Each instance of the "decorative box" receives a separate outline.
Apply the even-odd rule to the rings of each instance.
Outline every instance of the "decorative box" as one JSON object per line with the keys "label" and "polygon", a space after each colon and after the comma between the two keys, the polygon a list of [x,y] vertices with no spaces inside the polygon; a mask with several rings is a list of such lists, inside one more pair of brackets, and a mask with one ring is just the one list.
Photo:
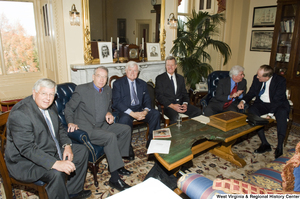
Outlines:
{"label": "decorative box", "polygon": [[234,129],[248,124],[246,121],[247,116],[244,114],[239,113],[232,111],[228,111],[222,113],[210,116],[210,123],[209,121],[208,125],[215,127],[224,131],[228,131]]}

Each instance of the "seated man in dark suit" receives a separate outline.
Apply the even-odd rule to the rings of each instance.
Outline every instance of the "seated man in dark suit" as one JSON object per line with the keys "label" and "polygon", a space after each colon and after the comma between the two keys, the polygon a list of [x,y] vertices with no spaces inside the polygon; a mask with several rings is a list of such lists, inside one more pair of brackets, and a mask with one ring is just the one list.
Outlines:
{"label": "seated man in dark suit", "polygon": [[121,124],[115,124],[111,108],[111,101],[112,93],[111,88],[107,85],[108,69],[103,66],[94,69],[93,82],[88,83],[77,86],[70,100],[66,105],[65,112],[65,117],[68,124],[68,132],[72,132],[80,128],[88,133],[91,141],[94,145],[104,146],[104,150],[108,162],[111,175],[109,182],[110,186],[121,191],[130,187],[119,176],[119,174],[124,175],[130,175],[132,172],[125,169],[122,157],[129,157],[129,148],[131,140],[131,131],[129,126]]}
{"label": "seated man in dark suit", "polygon": [[179,113],[187,114],[190,118],[195,117],[201,115],[201,109],[198,108],[192,105],[188,104],[189,100],[188,94],[186,90],[185,82],[184,78],[180,75],[175,73],[175,69],[177,68],[177,62],[174,56],[170,56],[166,58],[166,70],[168,71],[156,77],[156,85],[155,89],[156,93],[156,97],[159,103],[161,103],[164,107],[164,112],[166,116],[170,118],[170,125],[176,122]]}
{"label": "seated man in dark suit", "polygon": [[83,190],[86,175],[88,156],[88,150],[84,145],[74,144],[73,145],[59,119],[56,107],[53,103],[56,91],[56,83],[49,79],[44,78],[37,81],[34,86],[32,91],[33,95],[29,96],[18,103],[13,107],[10,113],[7,124],[7,143],[5,153],[5,159],[10,175],[16,179],[21,181],[30,183],[40,181],[47,183],[46,189],[48,198],[88,198],[91,194],[91,190]]}
{"label": "seated man in dark suit", "polygon": [[151,106],[151,99],[148,92],[147,83],[141,79],[137,78],[139,71],[139,67],[137,63],[133,61],[131,61],[126,64],[126,77],[116,80],[113,85],[113,89],[112,93],[113,99],[113,108],[119,112],[119,123],[126,124],[132,127],[133,127],[133,120],[143,120],[149,124],[149,132],[147,144],[148,145],[153,136],[152,135],[153,130],[160,129],[160,113]]}
{"label": "seated man in dark suit", "polygon": [[[283,154],[283,144],[285,137],[287,126],[287,121],[289,114],[290,107],[288,101],[286,97],[286,82],[285,78],[274,73],[274,71],[272,67],[268,65],[262,65],[258,70],[256,75],[254,76],[252,84],[249,91],[243,98],[241,102],[239,103],[238,108],[243,109],[245,104],[251,101],[253,97],[256,97],[254,104],[249,107],[249,112],[259,116],[266,114],[268,114],[268,119],[274,115],[275,115],[277,123],[277,133],[278,143],[277,147],[275,151],[275,158],[277,158]],[[258,129],[258,135],[262,143],[259,148],[254,151],[256,153],[262,153],[272,150],[270,145],[266,139],[264,132],[264,128]]]}
{"label": "seated man in dark suit", "polygon": [[246,88],[246,81],[244,78],[244,68],[241,66],[237,65],[232,67],[229,73],[229,77],[222,79],[219,80],[216,91],[215,97],[212,98],[209,102],[208,106],[205,108],[204,113],[205,116],[210,116],[219,113],[227,111],[234,111],[238,112],[240,110],[236,107],[240,101],[245,94]]}

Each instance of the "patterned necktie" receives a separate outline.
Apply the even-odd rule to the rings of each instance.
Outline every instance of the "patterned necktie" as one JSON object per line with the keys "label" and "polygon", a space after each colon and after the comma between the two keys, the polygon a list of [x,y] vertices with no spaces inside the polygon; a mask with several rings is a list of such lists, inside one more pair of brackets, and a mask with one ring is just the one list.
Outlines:
{"label": "patterned necktie", "polygon": [[173,76],[171,76],[171,82],[173,86],[174,95],[175,93],[176,95],[175,87],[173,79]]}
{"label": "patterned necktie", "polygon": [[45,110],[42,110],[43,115],[45,119],[49,129],[52,137],[56,145],[56,146],[58,153],[60,159],[62,160],[62,154],[58,141],[55,136],[54,131],[51,124],[50,119],[51,118],[48,118],[45,112]]}
{"label": "patterned necktie", "polygon": [[131,98],[132,102],[131,100],[131,105],[134,106],[139,104],[139,101],[136,93],[134,87],[134,82],[131,82]]}
{"label": "patterned necktie", "polygon": [[[223,109],[225,109],[229,107],[233,101],[234,98],[233,97],[230,101],[225,103],[223,107]],[[237,83],[235,83],[235,85],[232,90],[230,94],[231,95],[237,92]]]}
{"label": "patterned necktie", "polygon": [[258,95],[259,97],[265,92],[266,82],[264,82],[263,85],[263,87],[260,91]]}
{"label": "patterned necktie", "polygon": [[99,91],[100,94],[102,92],[102,88],[100,88]]}

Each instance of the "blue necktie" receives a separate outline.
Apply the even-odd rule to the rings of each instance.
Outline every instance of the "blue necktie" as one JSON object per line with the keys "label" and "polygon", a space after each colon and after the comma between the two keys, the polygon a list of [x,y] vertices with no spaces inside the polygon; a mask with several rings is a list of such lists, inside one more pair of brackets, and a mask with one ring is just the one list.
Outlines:
{"label": "blue necktie", "polygon": [[131,86],[131,105],[134,106],[139,104],[139,101],[136,93],[134,87],[134,82],[130,82],[132,83]]}
{"label": "blue necktie", "polygon": [[265,92],[266,82],[264,82],[263,85],[263,87],[260,91],[258,95],[259,97]]}
{"label": "blue necktie", "polygon": [[45,112],[45,110],[42,110],[43,115],[45,119],[49,129],[52,137],[56,145],[56,146],[58,153],[60,159],[62,160],[62,154],[58,141],[55,136],[54,131],[52,127],[51,123]]}
{"label": "blue necktie", "polygon": [[173,76],[171,76],[171,82],[173,86],[174,95],[175,93],[176,95],[174,82],[173,80]]}

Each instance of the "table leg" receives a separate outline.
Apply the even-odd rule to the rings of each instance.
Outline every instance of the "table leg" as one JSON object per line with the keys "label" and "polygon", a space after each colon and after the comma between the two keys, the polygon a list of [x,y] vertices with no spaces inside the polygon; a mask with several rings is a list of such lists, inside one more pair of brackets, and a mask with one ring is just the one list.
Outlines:
{"label": "table leg", "polygon": [[221,146],[215,148],[209,151],[210,152],[213,154],[222,158],[240,167],[244,167],[246,164],[247,163],[236,154],[232,152],[232,146],[235,142],[237,140],[232,140],[232,141],[225,143],[224,141]]}

